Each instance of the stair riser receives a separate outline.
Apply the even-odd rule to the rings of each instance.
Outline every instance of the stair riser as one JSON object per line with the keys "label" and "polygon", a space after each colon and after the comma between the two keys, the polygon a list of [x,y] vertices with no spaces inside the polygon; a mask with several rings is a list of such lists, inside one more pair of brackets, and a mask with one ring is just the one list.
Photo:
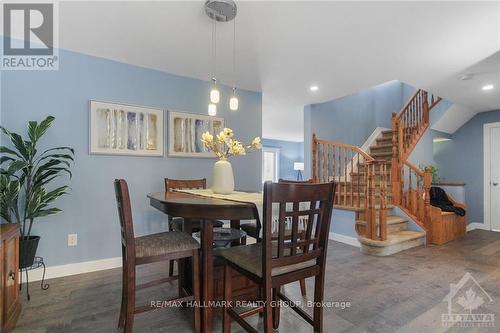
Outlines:
{"label": "stair riser", "polygon": [[[408,223],[406,222],[400,222],[402,223],[392,224],[391,224],[387,226],[387,230],[388,234],[406,230],[408,230]],[[359,232],[360,230],[361,234],[365,234],[366,232],[366,225],[362,224],[358,224]]]}
{"label": "stair riser", "polygon": [[415,247],[424,245],[425,241],[425,237],[421,237],[416,239],[384,247],[380,247],[372,246],[365,244],[361,243],[361,252],[372,255],[379,256],[387,256],[409,249]]}
{"label": "stair riser", "polygon": [[373,153],[382,152],[386,153],[387,152],[391,152],[392,154],[392,146],[388,146],[382,145],[384,146],[372,146],[370,147],[370,151]]}

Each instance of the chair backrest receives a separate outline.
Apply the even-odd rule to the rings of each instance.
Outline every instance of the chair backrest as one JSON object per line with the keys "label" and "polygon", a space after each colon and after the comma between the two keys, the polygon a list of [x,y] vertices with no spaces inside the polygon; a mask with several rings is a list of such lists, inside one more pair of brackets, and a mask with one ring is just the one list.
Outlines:
{"label": "chair backrest", "polygon": [[122,249],[122,254],[124,259],[134,260],[133,259],[135,256],[135,245],[133,225],[132,214],[129,192],[127,182],[123,179],[116,179],[114,182],[115,192],[117,203],[119,217],[121,229]]}
{"label": "chair backrest", "polygon": [[[320,184],[302,183],[278,183],[266,182],[264,186],[263,229],[263,275],[270,276],[272,268],[300,263],[314,259],[318,259],[317,263],[324,267],[328,242],[329,229],[333,206],[333,201],[336,186],[333,182]],[[285,237],[285,229],[291,229],[291,237]],[[278,238],[273,238],[273,231],[277,232]],[[304,230],[298,230],[300,224]]]}
{"label": "chair backrest", "polygon": [[305,183],[313,183],[313,179],[303,180],[293,180],[283,179],[281,178],[277,181],[280,183],[296,184]]}
{"label": "chair backrest", "polygon": [[165,185],[165,191],[170,191],[174,189],[206,189],[206,187],[207,183],[206,178],[198,179],[174,179],[166,178],[164,179]]}

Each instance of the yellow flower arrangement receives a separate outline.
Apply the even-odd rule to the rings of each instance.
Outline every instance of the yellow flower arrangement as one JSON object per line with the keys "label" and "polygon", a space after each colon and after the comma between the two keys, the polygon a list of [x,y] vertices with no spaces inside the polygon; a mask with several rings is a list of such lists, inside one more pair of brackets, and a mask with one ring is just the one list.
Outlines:
{"label": "yellow flower arrangement", "polygon": [[201,141],[204,145],[206,149],[213,152],[218,158],[222,159],[226,159],[231,156],[236,156],[245,155],[249,151],[258,149],[262,148],[261,140],[260,137],[255,137],[250,144],[244,145],[239,141],[234,138],[234,133],[232,129],[228,128],[224,128],[221,132],[214,137],[213,135],[208,132],[208,131],[202,134]]}

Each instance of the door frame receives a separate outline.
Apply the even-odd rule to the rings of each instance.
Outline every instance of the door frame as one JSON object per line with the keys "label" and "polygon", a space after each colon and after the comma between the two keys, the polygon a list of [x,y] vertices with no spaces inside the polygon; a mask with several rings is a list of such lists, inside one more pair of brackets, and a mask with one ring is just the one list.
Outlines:
{"label": "door frame", "polygon": [[490,145],[491,139],[491,129],[493,128],[500,127],[500,122],[494,122],[492,123],[487,123],[483,125],[483,145],[484,149],[483,152],[484,156],[483,173],[484,180],[483,181],[483,193],[484,209],[483,213],[484,219],[484,225],[487,230],[492,230],[491,217],[490,201],[491,197],[490,182],[490,177],[491,149]]}
{"label": "door frame", "polygon": [[264,153],[265,151],[274,153],[275,155],[275,166],[276,176],[276,180],[272,180],[277,182],[280,176],[280,172],[279,168],[280,164],[280,150],[282,150],[278,147],[274,147],[264,146],[262,148],[262,167],[261,165],[262,171],[262,183],[264,183],[263,175],[264,159]]}

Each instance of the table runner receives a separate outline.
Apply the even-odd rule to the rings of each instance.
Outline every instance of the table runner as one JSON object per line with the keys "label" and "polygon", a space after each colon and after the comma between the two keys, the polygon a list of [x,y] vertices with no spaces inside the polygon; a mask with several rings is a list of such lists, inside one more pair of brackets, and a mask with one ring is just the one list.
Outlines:
{"label": "table runner", "polygon": [[[248,203],[252,203],[256,206],[261,223],[263,223],[263,192],[248,192],[234,191],[229,195],[213,193],[211,189],[179,189],[174,191],[196,195],[220,199]],[[278,231],[279,208],[279,203],[273,203],[273,222],[272,231],[273,233]],[[298,230],[305,230],[307,218],[307,216],[299,216]],[[299,210],[308,210],[310,206],[310,202],[301,202],[299,205]],[[291,217],[286,217],[286,228],[291,230],[292,219]],[[290,211],[294,208],[291,203],[286,203],[286,211]]]}

